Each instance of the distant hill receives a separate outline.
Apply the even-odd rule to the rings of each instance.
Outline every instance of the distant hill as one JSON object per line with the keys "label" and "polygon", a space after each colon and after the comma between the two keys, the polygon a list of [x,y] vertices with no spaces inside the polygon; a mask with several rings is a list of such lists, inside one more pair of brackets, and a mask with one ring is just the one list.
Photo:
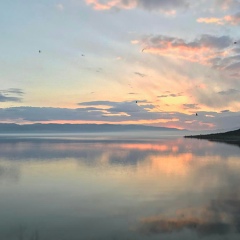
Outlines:
{"label": "distant hill", "polygon": [[82,132],[86,133],[103,132],[115,132],[138,131],[181,131],[180,129],[174,128],[157,127],[151,126],[139,125],[135,125],[131,124],[131,125],[109,124],[43,124],[39,123],[35,124],[27,124],[23,125],[15,124],[10,124],[0,123],[0,133],[69,133]]}
{"label": "distant hill", "polygon": [[185,138],[189,138],[206,139],[211,141],[215,141],[228,143],[235,144],[239,146],[240,146],[240,129],[232,131],[231,131],[220,133],[209,134],[203,135],[197,135],[185,136]]}

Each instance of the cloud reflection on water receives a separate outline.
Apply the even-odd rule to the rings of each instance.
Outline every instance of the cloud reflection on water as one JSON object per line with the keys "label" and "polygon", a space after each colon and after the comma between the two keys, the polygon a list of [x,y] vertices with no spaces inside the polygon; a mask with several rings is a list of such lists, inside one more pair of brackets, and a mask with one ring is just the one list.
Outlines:
{"label": "cloud reflection on water", "polygon": [[[228,239],[238,239],[240,232],[240,189],[239,185],[240,179],[240,174],[239,149],[236,147],[237,152],[224,152],[226,149],[224,144],[219,144],[223,149],[216,154],[216,148],[210,155],[206,148],[205,154],[207,158],[200,155],[198,151],[193,153],[190,170],[192,172],[194,168],[194,173],[188,173],[188,179],[190,174],[194,177],[187,180],[191,180],[191,188],[187,190],[189,195],[179,196],[179,202],[186,201],[183,205],[188,206],[190,202],[193,206],[189,208],[182,208],[174,205],[162,213],[143,217],[139,219],[137,230],[140,234],[153,236],[164,235],[166,238],[175,234],[182,234],[186,231],[192,232],[192,237],[185,239],[196,239],[204,237],[208,237],[211,239],[225,239],[224,236],[231,237]],[[214,144],[212,147],[215,148]]]}
{"label": "cloud reflection on water", "polygon": [[144,234],[164,234],[168,233],[179,232],[185,229],[188,229],[197,233],[201,235],[210,235],[214,234],[221,235],[225,235],[231,233],[240,233],[240,199],[238,198],[223,199],[213,200],[206,206],[201,208],[189,209],[184,209],[178,212],[176,216],[172,217],[156,216],[143,218],[140,222],[139,231]]}
{"label": "cloud reflection on water", "polygon": [[161,155],[188,153],[191,152],[196,156],[219,156],[223,157],[227,156],[231,153],[232,156],[239,156],[239,150],[234,146],[229,146],[225,144],[217,144],[212,142],[195,140],[179,139],[171,139],[155,141],[125,141],[127,142],[119,141],[75,141],[65,141],[41,139],[29,139],[25,140],[21,139],[14,139],[3,142],[1,138],[0,147],[0,157],[15,160],[47,160],[56,159],[73,158],[80,159],[85,158],[89,160],[89,155],[95,158],[109,151],[111,156],[120,151],[125,153],[136,152],[146,155],[150,154]]}
{"label": "cloud reflection on water", "polygon": [[[0,208],[2,215],[1,220],[8,219],[2,223],[11,229],[8,224],[21,225],[22,221],[27,222],[29,232],[33,232],[37,225],[41,226],[41,237],[48,230],[50,239],[59,239],[64,230],[65,237],[71,240],[88,239],[114,239],[117,231],[119,239],[158,239],[164,235],[163,239],[198,239],[202,237],[221,236],[228,236],[233,233],[238,235],[240,227],[240,195],[238,186],[240,181],[239,147],[205,141],[182,139],[162,139],[151,141],[86,141],[24,140],[0,142],[0,181],[11,176],[18,176],[18,186],[5,188],[0,183],[0,188],[3,194],[0,200]],[[4,208],[4,204],[13,212],[18,212],[15,218]],[[6,236],[2,232],[3,227],[0,226],[0,236]],[[40,223],[44,217],[45,227]],[[95,229],[94,235],[91,229]]]}

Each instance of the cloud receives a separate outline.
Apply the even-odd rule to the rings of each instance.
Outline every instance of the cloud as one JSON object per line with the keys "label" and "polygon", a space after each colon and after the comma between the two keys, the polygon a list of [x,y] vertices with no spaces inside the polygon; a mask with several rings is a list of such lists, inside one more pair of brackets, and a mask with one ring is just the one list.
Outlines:
{"label": "cloud", "polygon": [[102,105],[107,106],[113,106],[111,105],[115,104],[115,102],[109,101],[91,101],[89,102],[84,102],[78,103],[78,105],[87,106],[95,106],[93,105],[98,106]]}
{"label": "cloud", "polygon": [[206,89],[199,91],[197,88],[194,92],[195,98],[199,104],[207,106],[212,108],[221,108],[225,109],[234,105],[237,106],[239,106],[239,93],[234,90],[224,90],[217,92],[216,92],[211,89]]}
{"label": "cloud", "polygon": [[9,97],[5,96],[0,93],[0,102],[20,102],[21,100],[21,98],[17,97]]}
{"label": "cloud", "polygon": [[[127,116],[135,117],[140,118],[151,118],[155,119],[161,113],[156,112],[154,113],[149,111],[150,109],[154,109],[155,107],[154,105],[150,103],[146,100],[140,100],[136,99],[136,101],[113,102],[109,101],[101,101],[83,102],[78,104],[81,106],[89,105],[94,106],[99,106],[103,105],[106,107],[105,109],[108,114],[109,117],[109,115],[118,114],[123,114],[123,113]],[[128,93],[133,95],[138,93]],[[161,112],[162,116],[164,115]]]}
{"label": "cloud", "polygon": [[210,24],[225,25],[227,24],[232,25],[239,25],[240,23],[240,12],[236,13],[232,15],[227,15],[221,18],[210,17],[208,18],[199,18],[198,17],[197,22],[202,23]]}
{"label": "cloud", "polygon": [[228,89],[230,90],[222,91],[218,92],[218,94],[223,95],[234,95],[238,94],[239,96],[240,92],[240,91],[235,89]]}
{"label": "cloud", "polygon": [[132,0],[134,1],[114,0],[107,0],[103,2],[99,0],[85,0],[85,2],[89,5],[94,6],[92,7],[96,10],[109,10],[113,8],[125,9],[129,9],[137,7],[136,6],[137,1]]}
{"label": "cloud", "polygon": [[[137,105],[135,101],[131,102],[120,102],[98,101],[94,101],[92,102],[88,102],[80,103],[81,108],[72,109],[64,108],[38,107],[18,107],[4,108],[0,109],[0,122],[9,121],[13,121],[13,122],[18,120],[34,122],[49,121],[95,121],[120,122],[129,121],[152,120],[156,120],[167,119],[170,121],[177,116],[167,114],[167,113],[150,112],[150,109],[154,108],[154,106],[150,104],[144,104],[139,101]],[[103,120],[103,116],[108,116],[108,118]],[[99,107],[108,104],[110,104],[106,107]],[[88,104],[91,107],[83,107]]]}
{"label": "cloud", "polygon": [[177,93],[179,94],[169,94],[170,97],[177,97],[182,96],[182,93]]}
{"label": "cloud", "polygon": [[[206,1],[202,1],[180,0],[85,0],[86,4],[91,6],[95,10],[100,11],[117,10],[121,10],[142,9],[148,11],[157,11],[169,16],[175,15],[179,11],[183,11],[189,9],[197,8],[197,11],[202,10],[205,12],[210,11],[210,12],[217,11],[222,11],[239,9],[240,3],[236,0],[216,0],[209,3],[207,9],[205,9]],[[234,21],[229,19],[228,22]]]}
{"label": "cloud", "polygon": [[[109,114],[122,113],[130,114],[134,112],[136,113],[139,112],[145,112],[147,111],[143,108],[146,106],[141,106],[138,104],[136,104],[136,101],[117,102],[109,101],[94,101],[90,102],[85,102],[79,103],[80,106],[84,106],[88,105],[93,106],[98,106],[103,105],[107,107],[108,107],[107,110]],[[138,101],[138,103],[141,103],[141,101]],[[148,109],[150,106],[151,105],[148,105]]]}
{"label": "cloud", "polygon": [[222,25],[224,24],[223,19],[219,18],[210,17],[208,18],[199,18],[198,17],[197,22],[201,23],[212,24]]}
{"label": "cloud", "polygon": [[21,96],[25,93],[20,89],[16,88],[10,88],[6,90],[0,90],[0,102],[21,102],[22,98]]}
{"label": "cloud", "polygon": [[238,55],[228,56],[226,56],[223,58],[218,57],[211,59],[211,62],[214,68],[222,70],[237,70],[239,66],[240,60],[240,55],[236,54]]}
{"label": "cloud", "polygon": [[0,90],[0,92],[7,94],[10,94],[23,95],[24,93],[21,89],[17,88],[10,88],[6,90]]}
{"label": "cloud", "polygon": [[159,98],[164,98],[170,96],[168,95],[165,94],[157,96]]}
{"label": "cloud", "polygon": [[188,8],[189,6],[189,1],[183,0],[138,0],[137,3],[138,6],[148,10],[163,9],[170,10],[182,8]]}
{"label": "cloud", "polygon": [[227,36],[223,36],[219,37],[214,36],[205,34],[199,38],[189,42],[183,39],[179,38],[161,35],[151,36],[146,37],[142,39],[142,45],[147,46],[145,52],[155,54],[177,58],[183,59],[194,62],[199,62],[203,64],[208,64],[210,59],[215,57],[219,57],[226,54],[224,50],[228,48],[233,43],[232,39]]}
{"label": "cloud", "polygon": [[169,91],[165,92],[170,94],[163,94],[156,97],[160,98],[173,97],[178,97],[182,96],[182,93],[178,93],[174,94],[176,93],[170,93]]}
{"label": "cloud", "polygon": [[184,109],[199,109],[199,108],[198,104],[183,104]]}
{"label": "cloud", "polygon": [[[38,122],[49,123],[91,123],[89,122],[98,123],[144,124],[166,127],[172,127],[192,129],[196,129],[227,128],[230,126],[235,127],[239,127],[239,116],[240,112],[229,112],[224,114],[210,111],[204,111],[198,110],[198,118],[191,112],[188,114],[184,113],[167,111],[162,111],[152,103],[145,100],[138,99],[140,100],[134,101],[115,102],[113,101],[96,101],[79,103],[79,108],[72,109],[68,108],[35,107],[20,107],[0,108],[0,122],[34,123]],[[221,95],[216,92],[216,96],[223,96],[230,99],[229,95]],[[197,105],[185,105],[188,107],[197,107]]]}
{"label": "cloud", "polygon": [[231,64],[223,66],[225,65],[223,63],[221,67],[225,70],[232,71],[230,72],[235,71],[239,71],[240,65],[240,61],[239,63],[240,57],[240,55],[239,55],[234,59],[232,59],[232,58],[228,60],[233,60]]}
{"label": "cloud", "polygon": [[99,0],[84,0],[87,4],[92,6],[95,10],[101,10],[120,9],[130,9],[139,8],[150,11],[161,11],[166,13],[167,14],[174,14],[176,10],[181,9],[185,9],[189,7],[189,1],[187,0],[107,0],[103,1]]}
{"label": "cloud", "polygon": [[226,113],[230,112],[230,110],[222,110],[221,113]]}
{"label": "cloud", "polygon": [[219,56],[224,55],[224,50],[233,44],[233,40],[227,36],[219,36],[221,37],[206,34],[199,36],[201,37],[192,41],[187,41],[181,38],[167,36],[163,35],[147,36],[141,39],[141,44],[146,46],[145,52],[152,53],[165,56],[170,56],[176,58],[180,58],[188,60],[194,62],[198,61],[197,57],[199,54],[200,59],[203,63],[207,63],[209,58],[211,58],[214,56]]}
{"label": "cloud", "polygon": [[135,74],[141,77],[146,77],[148,75],[138,72],[134,72]]}
{"label": "cloud", "polygon": [[239,49],[232,38],[228,36],[216,36],[208,34],[204,34],[199,37],[191,41],[188,41],[182,38],[173,37],[164,35],[150,35],[142,37],[139,41],[139,45],[145,49],[143,54],[153,54],[174,59],[184,60],[190,62],[194,62],[198,63],[202,65],[209,66],[214,69],[224,71],[227,75],[231,77],[235,77],[239,73],[240,61],[240,56],[238,53]]}

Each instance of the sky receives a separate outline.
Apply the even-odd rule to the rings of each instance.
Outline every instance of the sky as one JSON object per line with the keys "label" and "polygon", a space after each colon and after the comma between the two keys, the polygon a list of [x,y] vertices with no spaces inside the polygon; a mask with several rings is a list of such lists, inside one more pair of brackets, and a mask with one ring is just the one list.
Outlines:
{"label": "sky", "polygon": [[231,129],[240,127],[240,1],[234,0],[84,0],[12,0],[2,2],[0,10],[0,27],[1,31],[0,48],[0,123],[16,123],[20,124],[43,123],[91,123],[138,124],[194,130]]}

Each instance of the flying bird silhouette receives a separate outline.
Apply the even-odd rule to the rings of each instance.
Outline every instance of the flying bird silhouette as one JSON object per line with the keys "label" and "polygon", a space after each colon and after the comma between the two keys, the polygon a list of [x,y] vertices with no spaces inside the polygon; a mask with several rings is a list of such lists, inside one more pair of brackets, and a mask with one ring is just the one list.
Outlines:
{"label": "flying bird silhouette", "polygon": [[234,44],[237,44],[237,42],[234,42]]}

